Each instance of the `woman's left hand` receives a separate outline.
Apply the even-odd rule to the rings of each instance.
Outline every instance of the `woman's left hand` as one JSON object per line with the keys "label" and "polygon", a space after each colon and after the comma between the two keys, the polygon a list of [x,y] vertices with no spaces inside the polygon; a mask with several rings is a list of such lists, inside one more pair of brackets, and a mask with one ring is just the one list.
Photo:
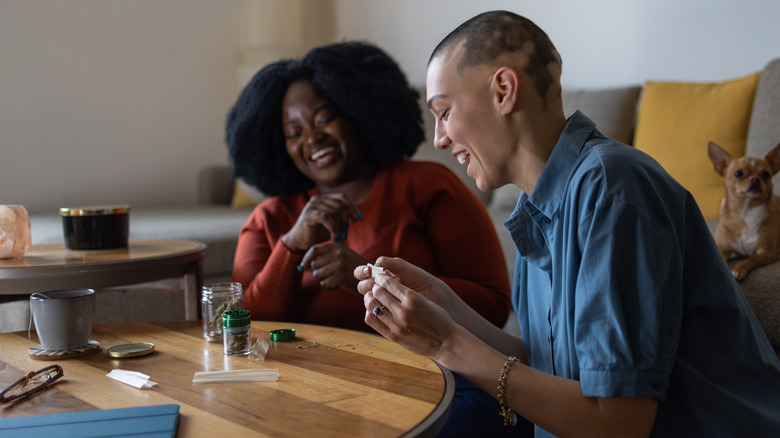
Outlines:
{"label": "woman's left hand", "polygon": [[321,286],[328,289],[341,288],[353,292],[357,292],[358,281],[353,274],[355,267],[367,263],[367,260],[358,254],[342,242],[330,242],[313,246],[305,253],[302,263],[303,269],[312,271],[313,276],[319,281]]}

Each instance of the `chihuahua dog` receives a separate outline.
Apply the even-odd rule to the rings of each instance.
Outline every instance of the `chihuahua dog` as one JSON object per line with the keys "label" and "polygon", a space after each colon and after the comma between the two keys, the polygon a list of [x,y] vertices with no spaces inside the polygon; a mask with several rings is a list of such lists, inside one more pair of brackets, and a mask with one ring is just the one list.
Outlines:
{"label": "chihuahua dog", "polygon": [[719,221],[716,231],[715,239],[721,253],[727,262],[732,256],[747,257],[735,266],[731,272],[738,281],[744,279],[749,271],[759,266],[773,262],[780,249],[780,197],[773,195],[772,176],[780,170],[780,142],[763,159],[749,157],[735,158],[711,141],[708,146],[708,156],[714,167],[715,171],[725,178],[725,194],[719,210]]}

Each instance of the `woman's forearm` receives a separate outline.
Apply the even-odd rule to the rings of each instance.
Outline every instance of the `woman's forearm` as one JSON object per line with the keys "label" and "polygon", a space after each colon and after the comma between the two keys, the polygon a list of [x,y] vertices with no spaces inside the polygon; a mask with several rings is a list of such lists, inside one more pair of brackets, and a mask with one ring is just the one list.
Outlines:
{"label": "woman's forearm", "polygon": [[[654,421],[657,404],[656,399],[624,398],[606,398],[584,397],[579,382],[545,373],[531,368],[521,358],[521,363],[510,364],[504,386],[504,397],[506,405],[518,414],[549,432],[561,437],[569,436],[586,437],[632,436],[645,437],[649,435]],[[469,332],[461,330],[431,358],[466,378],[493,396],[498,396],[499,378],[508,356],[493,348]]]}
{"label": "woman's forearm", "polygon": [[255,319],[265,319],[282,320],[290,318],[297,303],[301,282],[302,274],[297,268],[302,259],[301,255],[290,253],[281,242],[277,242],[270,253],[261,260],[252,260],[249,255],[242,261],[237,256],[233,279],[242,283],[244,287],[244,293],[245,307]]}
{"label": "woman's forearm", "polygon": [[525,362],[526,358],[524,346],[522,340],[506,332],[501,327],[497,326],[484,318],[473,308],[457,296],[444,306],[454,321],[459,324],[479,339],[490,347],[508,356],[516,356]]}

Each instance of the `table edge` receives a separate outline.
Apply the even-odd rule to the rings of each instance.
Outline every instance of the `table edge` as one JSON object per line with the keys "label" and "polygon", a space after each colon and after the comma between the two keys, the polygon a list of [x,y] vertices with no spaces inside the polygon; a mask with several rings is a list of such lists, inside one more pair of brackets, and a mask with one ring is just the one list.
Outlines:
{"label": "table edge", "polygon": [[[79,263],[32,266],[0,266],[0,280],[26,279],[30,270],[38,276],[75,276],[82,275],[86,272],[101,271],[108,267],[119,265],[123,266],[123,270],[128,270],[140,266],[163,263],[174,261],[184,262],[195,261],[204,257],[207,246],[204,242],[195,240],[177,239],[139,239],[134,242],[161,241],[170,241],[189,242],[196,244],[192,248],[180,251],[126,260],[121,260],[94,261]],[[75,251],[93,251],[91,250],[71,250]]]}
{"label": "table edge", "polygon": [[431,359],[441,371],[445,380],[445,390],[440,401],[431,413],[421,422],[409,431],[402,436],[408,438],[415,437],[432,437],[437,435],[449,418],[454,402],[455,383],[453,375],[451,371],[437,362]]}

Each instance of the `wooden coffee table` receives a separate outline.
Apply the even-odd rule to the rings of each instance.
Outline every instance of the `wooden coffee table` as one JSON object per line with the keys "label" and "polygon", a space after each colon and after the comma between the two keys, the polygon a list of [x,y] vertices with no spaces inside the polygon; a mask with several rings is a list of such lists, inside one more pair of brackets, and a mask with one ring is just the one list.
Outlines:
{"label": "wooden coffee table", "polygon": [[[330,327],[282,322],[252,321],[252,341],[260,336],[269,341],[269,331],[284,328],[296,329],[296,340],[272,343],[264,361],[254,361],[245,356],[224,356],[222,344],[206,342],[202,337],[202,325],[194,321],[157,323],[107,324],[94,326],[92,337],[104,350],[81,358],[56,361],[64,369],[64,377],[50,388],[12,405],[0,405],[0,419],[32,415],[171,404],[181,406],[177,437],[181,438],[214,437],[399,437],[434,436],[448,418],[453,403],[454,385],[452,373],[426,357],[414,354],[381,336]],[[0,333],[0,389],[29,372],[53,363],[34,360],[27,355],[28,348],[37,344],[35,337],[28,339],[26,332]],[[204,371],[278,369],[278,382],[192,383],[194,373]],[[105,351],[112,346],[132,342],[146,342],[155,344],[155,352],[147,356],[124,359],[110,358]],[[116,368],[145,374],[158,384],[148,389],[138,389],[105,376]]]}
{"label": "wooden coffee table", "polygon": [[84,288],[99,289],[137,284],[179,277],[183,279],[185,318],[189,320],[197,320],[199,296],[203,281],[203,256],[206,245],[198,241],[180,240],[156,240],[130,240],[127,248],[96,250],[70,250],[65,248],[64,243],[53,243],[32,245],[23,258],[0,260],[0,295],[22,295],[51,290]]}

